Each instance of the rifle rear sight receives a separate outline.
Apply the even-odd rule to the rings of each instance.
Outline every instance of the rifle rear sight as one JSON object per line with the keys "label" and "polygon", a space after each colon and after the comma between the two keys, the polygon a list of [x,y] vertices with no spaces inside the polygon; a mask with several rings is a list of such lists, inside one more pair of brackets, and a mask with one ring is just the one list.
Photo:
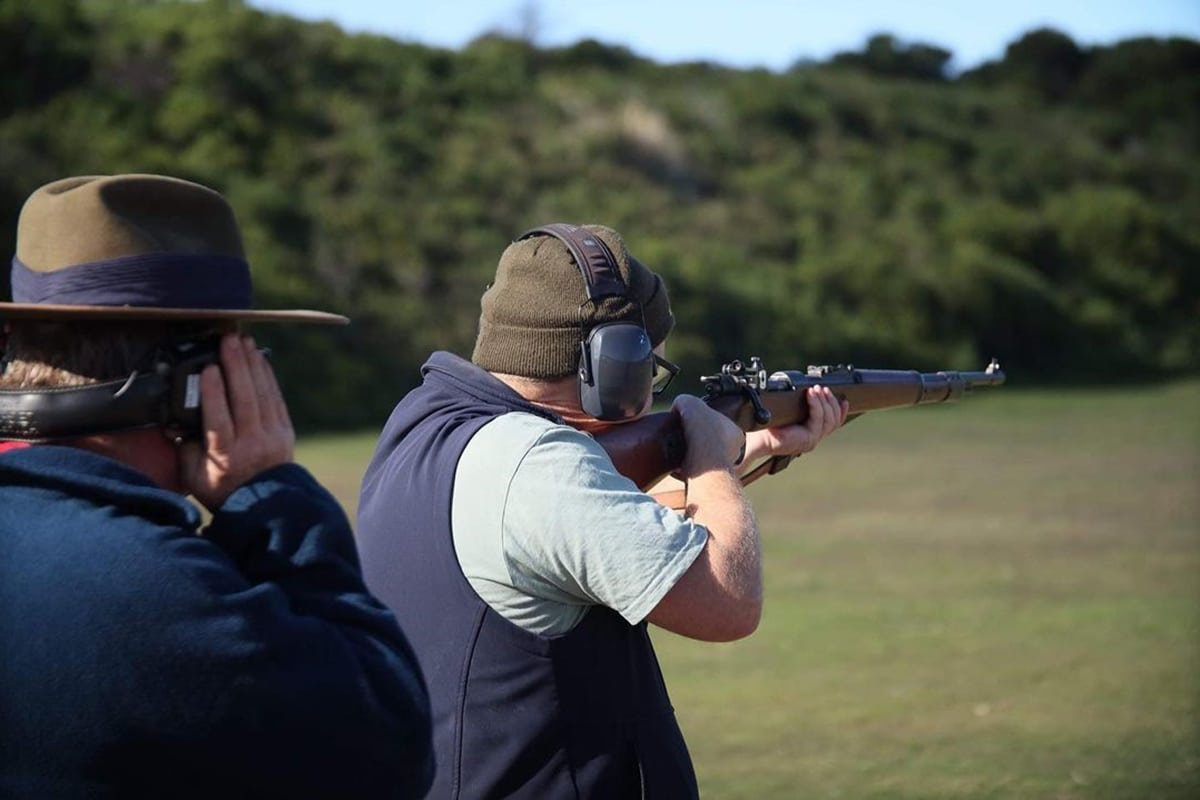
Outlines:
{"label": "rifle rear sight", "polygon": [[751,403],[756,424],[766,426],[771,420],[771,413],[763,405],[759,397],[759,392],[767,390],[769,381],[767,372],[760,357],[752,356],[748,366],[738,359],[722,365],[719,375],[702,376],[701,380],[706,396],[711,399],[719,396],[742,395]]}
{"label": "rifle rear sight", "polygon": [[[771,389],[793,388],[791,378],[787,372],[768,373],[760,357],[752,356],[748,364],[736,359],[723,365],[718,375],[701,376],[701,380],[706,395],[711,396],[741,393],[745,389],[764,391]],[[855,382],[858,377],[852,364],[832,366],[828,365],[814,366],[809,364],[804,377],[815,378],[839,377]],[[992,367],[998,368],[998,363],[993,360]]]}
{"label": "rifle rear sight", "polygon": [[752,356],[748,366],[739,359],[723,364],[719,374],[700,377],[706,395],[723,394],[739,391],[743,388],[765,390],[767,386],[767,373],[760,357]]}

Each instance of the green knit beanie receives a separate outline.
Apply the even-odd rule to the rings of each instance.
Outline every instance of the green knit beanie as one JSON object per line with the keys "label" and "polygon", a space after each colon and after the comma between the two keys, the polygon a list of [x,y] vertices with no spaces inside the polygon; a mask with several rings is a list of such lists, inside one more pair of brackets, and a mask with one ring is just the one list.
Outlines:
{"label": "green knit beanie", "polygon": [[662,279],[630,255],[619,232],[596,224],[583,227],[601,239],[611,250],[626,288],[626,297],[605,297],[596,302],[588,301],[585,280],[564,243],[551,235],[538,235],[511,243],[500,258],[494,281],[482,297],[479,330],[472,358],[474,363],[488,371],[542,379],[565,377],[577,372],[581,345],[592,328],[604,323],[621,322],[643,323],[655,347],[664,340],[675,323]]}

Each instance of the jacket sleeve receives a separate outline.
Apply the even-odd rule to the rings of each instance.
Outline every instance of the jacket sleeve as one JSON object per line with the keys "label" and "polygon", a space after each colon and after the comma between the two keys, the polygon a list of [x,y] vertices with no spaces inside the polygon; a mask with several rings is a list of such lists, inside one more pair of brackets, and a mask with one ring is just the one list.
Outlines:
{"label": "jacket sleeve", "polygon": [[221,579],[213,621],[227,628],[226,646],[239,666],[213,712],[211,727],[223,740],[220,756],[233,775],[262,777],[267,793],[300,796],[421,797],[430,784],[433,772],[428,695],[416,659],[390,611],[370,595],[364,585],[351,527],[338,502],[301,467],[292,463],[270,469],[234,492],[214,515],[203,536],[229,554],[241,578]]}

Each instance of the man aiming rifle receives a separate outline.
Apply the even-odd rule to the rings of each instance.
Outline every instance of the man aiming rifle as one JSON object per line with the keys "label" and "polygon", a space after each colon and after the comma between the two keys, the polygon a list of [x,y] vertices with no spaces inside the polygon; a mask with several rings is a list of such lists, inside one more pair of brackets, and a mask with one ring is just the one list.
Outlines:
{"label": "man aiming rifle", "polygon": [[483,296],[479,332],[471,362],[439,351],[422,368],[424,384],[402,399],[391,415],[363,480],[358,528],[368,586],[395,609],[429,681],[438,769],[431,795],[440,798],[696,798],[696,778],[656,660],[647,623],[702,641],[727,641],[747,636],[757,628],[762,606],[761,554],[757,524],[738,477],[738,462],[808,452],[842,423],[849,408],[819,384],[804,393],[805,421],[747,432],[696,397],[680,396],[674,403],[687,447],[677,471],[690,489],[686,516],[664,508],[621,472],[593,437],[644,415],[673,372],[662,346],[674,322],[663,281],[629,254],[620,235],[607,227],[554,224],[531,230],[503,251],[493,283]]}

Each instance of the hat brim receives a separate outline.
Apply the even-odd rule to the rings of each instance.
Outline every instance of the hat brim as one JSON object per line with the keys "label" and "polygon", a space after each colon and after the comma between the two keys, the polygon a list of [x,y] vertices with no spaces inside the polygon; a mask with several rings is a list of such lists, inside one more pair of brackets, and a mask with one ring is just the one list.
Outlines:
{"label": "hat brim", "polygon": [[345,316],[331,313],[305,309],[271,310],[189,309],[155,307],[66,305],[0,302],[0,318],[63,320],[87,319],[100,320],[162,320],[171,321],[202,320],[227,320],[253,322],[292,322],[318,324],[347,325],[350,320]]}

